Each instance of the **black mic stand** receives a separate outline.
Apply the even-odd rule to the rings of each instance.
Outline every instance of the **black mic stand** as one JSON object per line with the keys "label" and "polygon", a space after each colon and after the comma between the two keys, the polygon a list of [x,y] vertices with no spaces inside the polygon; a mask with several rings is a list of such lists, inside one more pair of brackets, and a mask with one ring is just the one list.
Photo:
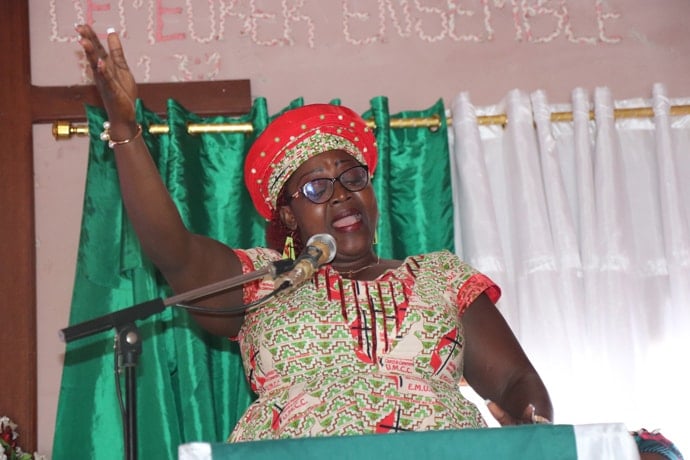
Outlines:
{"label": "black mic stand", "polygon": [[278,275],[291,269],[294,264],[292,260],[280,260],[258,270],[224,280],[165,299],[156,299],[142,303],[90,320],[62,329],[59,333],[59,337],[66,343],[114,328],[116,332],[116,346],[118,373],[124,369],[126,394],[126,407],[123,419],[125,450],[125,459],[130,460],[136,460],[138,451],[137,438],[136,395],[136,369],[142,349],[141,338],[139,330],[134,321],[144,319],[154,314],[162,312],[166,307],[189,302],[241,285],[270,274],[274,279]]}
{"label": "black mic stand", "polygon": [[125,449],[126,449],[125,458],[133,460],[137,458],[137,430],[136,407],[137,398],[136,395],[136,369],[138,362],[138,358],[142,351],[141,338],[138,328],[133,322],[117,329],[116,345],[118,364],[118,373],[124,368],[125,372],[126,396],[126,406],[123,425]]}

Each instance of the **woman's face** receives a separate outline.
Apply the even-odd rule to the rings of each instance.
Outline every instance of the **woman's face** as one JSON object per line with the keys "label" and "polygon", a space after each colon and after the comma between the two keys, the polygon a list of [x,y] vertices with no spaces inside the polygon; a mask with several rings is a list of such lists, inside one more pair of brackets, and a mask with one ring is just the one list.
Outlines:
{"label": "woman's face", "polygon": [[[303,242],[313,235],[319,233],[329,233],[335,238],[337,245],[336,261],[347,262],[370,254],[378,218],[378,209],[374,193],[370,181],[363,190],[352,192],[345,188],[337,179],[333,185],[333,194],[325,203],[315,204],[300,193],[281,209],[281,218],[289,228],[298,230]],[[284,186],[288,195],[292,195],[299,191],[309,181],[322,178],[334,178],[350,168],[361,164],[347,152],[339,150],[332,150],[314,156],[301,165],[293,174]]]}

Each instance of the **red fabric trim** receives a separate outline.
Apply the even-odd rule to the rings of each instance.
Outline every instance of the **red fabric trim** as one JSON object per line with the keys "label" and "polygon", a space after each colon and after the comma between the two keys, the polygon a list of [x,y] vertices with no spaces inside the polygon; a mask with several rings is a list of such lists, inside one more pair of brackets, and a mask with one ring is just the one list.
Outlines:
{"label": "red fabric trim", "polygon": [[501,295],[501,290],[488,276],[478,273],[469,278],[462,286],[459,291],[456,299],[459,310],[460,317],[469,306],[483,293],[486,293],[491,301],[495,304],[497,303]]}
{"label": "red fabric trim", "polygon": [[[259,287],[260,280],[257,280],[245,285],[243,289],[243,303],[249,303],[256,298]],[[255,270],[254,264],[251,259],[245,251],[241,250],[234,249],[235,254],[237,255],[241,263],[242,267],[242,274],[246,274],[251,272]]]}
{"label": "red fabric trim", "polygon": [[[256,280],[243,286],[243,303],[247,304],[253,301],[257,296],[261,280]],[[251,259],[245,251],[237,249],[233,249],[241,263],[242,269],[242,273],[245,274],[249,273],[255,270],[254,265]],[[228,337],[228,339],[235,342],[239,341],[239,336]]]}

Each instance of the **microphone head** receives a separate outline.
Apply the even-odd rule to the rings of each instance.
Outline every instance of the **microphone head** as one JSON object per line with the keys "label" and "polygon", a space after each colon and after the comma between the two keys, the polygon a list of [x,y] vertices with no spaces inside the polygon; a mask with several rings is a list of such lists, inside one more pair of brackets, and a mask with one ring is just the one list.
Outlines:
{"label": "microphone head", "polygon": [[323,251],[325,258],[323,264],[331,262],[335,257],[337,249],[335,240],[333,236],[325,233],[317,234],[310,237],[305,246],[317,246]]}

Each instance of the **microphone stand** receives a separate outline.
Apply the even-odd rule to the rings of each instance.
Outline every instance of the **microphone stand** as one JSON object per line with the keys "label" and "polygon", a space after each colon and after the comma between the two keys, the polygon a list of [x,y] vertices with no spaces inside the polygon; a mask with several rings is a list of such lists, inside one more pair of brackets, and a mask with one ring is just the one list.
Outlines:
{"label": "microphone stand", "polygon": [[116,346],[118,373],[124,369],[126,394],[126,407],[123,419],[124,430],[125,458],[129,460],[137,460],[136,371],[139,356],[142,350],[141,337],[135,321],[144,319],[154,314],[162,312],[166,307],[189,302],[247,283],[270,274],[274,278],[279,274],[291,269],[294,264],[291,260],[275,261],[274,263],[255,271],[230,278],[164,299],[156,299],[142,303],[114,312],[63,329],[58,333],[62,341],[69,342],[89,336],[112,328],[116,329]]}

